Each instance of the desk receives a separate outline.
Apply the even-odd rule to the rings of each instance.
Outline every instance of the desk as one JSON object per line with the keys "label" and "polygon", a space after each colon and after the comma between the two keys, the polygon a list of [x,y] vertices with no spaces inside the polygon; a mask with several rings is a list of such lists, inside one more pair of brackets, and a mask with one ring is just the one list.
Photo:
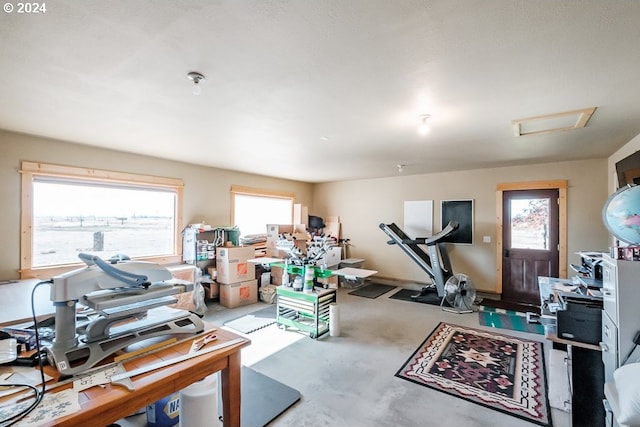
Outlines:
{"label": "desk", "polygon": [[[132,378],[135,390],[129,391],[123,387],[109,384],[105,388],[95,387],[79,393],[80,411],[54,421],[45,426],[90,427],[103,427],[136,412],[140,409],[188,386],[216,372],[221,371],[222,407],[224,416],[223,426],[228,427],[240,427],[241,399],[241,366],[240,349],[250,344],[250,340],[244,338],[237,344],[141,375]],[[127,371],[176,357],[189,352],[191,339],[147,355],[123,363]],[[242,337],[226,330],[218,329],[216,333],[219,343]],[[53,367],[47,366],[47,373],[57,378],[57,373]],[[52,390],[56,392],[72,387],[72,383]]]}

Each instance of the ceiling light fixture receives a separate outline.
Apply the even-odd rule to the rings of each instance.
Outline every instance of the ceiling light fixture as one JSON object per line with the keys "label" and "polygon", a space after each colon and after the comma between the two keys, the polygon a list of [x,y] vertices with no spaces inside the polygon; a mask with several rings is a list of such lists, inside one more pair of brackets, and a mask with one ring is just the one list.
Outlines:
{"label": "ceiling light fixture", "polygon": [[398,173],[402,173],[404,170],[405,165],[403,164],[398,164],[397,167]]}
{"label": "ceiling light fixture", "polygon": [[192,80],[194,85],[193,88],[192,93],[195,95],[200,95],[201,93],[200,81],[205,79],[204,75],[198,72],[194,72],[192,71],[187,74],[188,79]]}
{"label": "ceiling light fixture", "polygon": [[427,121],[431,116],[428,114],[424,114],[420,116],[420,123],[417,130],[419,135],[425,135],[429,133],[430,132],[430,128],[427,122]]}

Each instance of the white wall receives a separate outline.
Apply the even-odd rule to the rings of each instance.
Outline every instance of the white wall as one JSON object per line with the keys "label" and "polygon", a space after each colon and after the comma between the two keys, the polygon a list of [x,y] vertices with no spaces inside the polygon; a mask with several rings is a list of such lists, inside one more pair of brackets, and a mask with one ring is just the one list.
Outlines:
{"label": "white wall", "polygon": [[[230,205],[229,189],[232,184],[296,193],[296,202],[309,206],[309,212],[319,216],[340,215],[342,223],[343,236],[352,239],[351,255],[367,259],[367,266],[379,270],[381,276],[420,281],[427,281],[426,275],[398,248],[386,245],[387,237],[379,228],[379,224],[395,222],[402,227],[404,200],[434,200],[434,230],[439,230],[441,199],[475,199],[475,232],[473,245],[457,245],[450,247],[454,271],[470,274],[480,289],[490,291],[495,289],[496,253],[496,187],[497,183],[563,179],[568,179],[568,262],[580,262],[574,252],[582,250],[607,250],[609,237],[601,220],[601,209],[612,188],[615,162],[640,148],[640,136],[635,138],[608,159],[552,163],[503,168],[419,175],[401,175],[391,178],[338,182],[315,185],[223,170],[124,153],[4,131],[0,131],[0,193],[3,203],[3,211],[0,217],[0,241],[5,249],[0,254],[0,279],[17,278],[19,265],[20,211],[20,181],[18,172],[21,160],[26,160],[180,178],[185,182],[184,219],[186,223],[204,221],[214,225],[229,225]],[[490,236],[491,243],[482,243],[482,236]]]}
{"label": "white wall", "polygon": [[[434,200],[434,231],[440,230],[440,201],[450,199],[474,199],[475,218],[474,243],[470,245],[450,245],[453,271],[469,274],[480,290],[491,292],[496,290],[496,186],[500,183],[564,179],[568,180],[568,263],[579,263],[580,258],[574,253],[581,250],[606,250],[608,246],[607,233],[601,219],[601,209],[607,197],[607,159],[599,159],[490,169],[406,176],[402,175],[391,178],[328,183],[315,185],[313,211],[321,215],[339,215],[342,222],[342,235],[352,241],[351,256],[366,259],[365,267],[378,270],[380,276],[426,282],[428,277],[415,263],[398,248],[386,244],[388,238],[378,224],[395,222],[402,228],[404,200]],[[482,243],[482,236],[489,236],[492,243]]]}

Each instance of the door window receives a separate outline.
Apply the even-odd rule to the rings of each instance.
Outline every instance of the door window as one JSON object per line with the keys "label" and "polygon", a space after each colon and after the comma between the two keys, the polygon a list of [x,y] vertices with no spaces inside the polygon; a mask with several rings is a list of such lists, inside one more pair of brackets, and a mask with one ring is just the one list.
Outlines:
{"label": "door window", "polygon": [[525,199],[510,199],[510,206],[511,218],[510,225],[511,237],[510,248],[515,249],[531,249],[548,250],[550,245],[549,226],[550,228],[550,199],[546,198],[527,198]]}

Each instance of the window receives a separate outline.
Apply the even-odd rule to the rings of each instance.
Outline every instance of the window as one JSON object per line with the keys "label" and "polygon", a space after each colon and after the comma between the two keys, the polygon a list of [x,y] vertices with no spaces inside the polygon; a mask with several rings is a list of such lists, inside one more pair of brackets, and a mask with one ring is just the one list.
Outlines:
{"label": "window", "polygon": [[550,238],[549,234],[550,222],[550,198],[537,198],[517,199],[513,198],[511,202],[510,210],[511,214],[511,248],[516,249],[527,249],[548,250],[550,245]]}
{"label": "window", "polygon": [[22,217],[21,278],[35,277],[47,278],[76,267],[79,263],[78,254],[82,252],[93,254],[105,259],[118,254],[124,254],[132,258],[149,260],[161,263],[179,262],[181,248],[179,236],[182,200],[182,180],[28,162],[22,162]]}
{"label": "window", "polygon": [[231,190],[232,200],[232,216],[234,225],[238,226],[242,236],[261,234],[266,234],[266,224],[292,224],[293,220],[293,211],[294,195],[286,193],[272,192],[244,187],[232,186]]}

